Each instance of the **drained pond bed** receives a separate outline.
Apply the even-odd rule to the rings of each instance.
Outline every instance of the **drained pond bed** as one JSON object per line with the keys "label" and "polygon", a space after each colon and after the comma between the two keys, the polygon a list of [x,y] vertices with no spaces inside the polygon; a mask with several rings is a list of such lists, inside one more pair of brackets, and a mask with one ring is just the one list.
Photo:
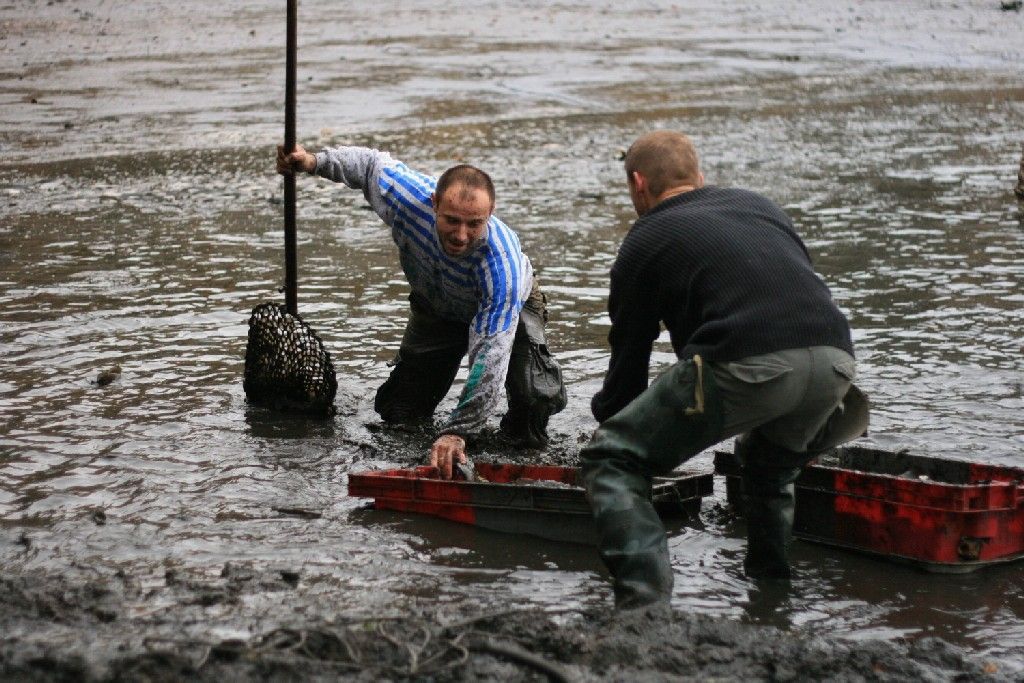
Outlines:
{"label": "drained pond bed", "polygon": [[[280,620],[243,618],[232,608],[262,598],[281,603],[308,600],[300,578],[228,566],[216,580],[199,581],[168,574],[162,586],[143,590],[125,575],[75,582],[59,576],[5,576],[0,579],[0,674],[6,680],[201,680],[425,680],[586,681],[701,680],[852,681],[856,680],[987,681],[1010,680],[996,663],[970,654],[935,637],[907,641],[844,641],[813,632],[795,633],[662,607],[623,613],[602,609],[554,612],[525,607],[466,615],[438,608],[388,618]],[[330,599],[345,600],[341,592]]]}
{"label": "drained pond bed", "polygon": [[[584,680],[1020,680],[1024,667],[1024,574],[1017,563],[943,576],[817,543],[793,544],[794,584],[782,593],[750,582],[743,574],[745,523],[728,505],[721,476],[694,514],[668,525],[675,589],[670,612],[615,616],[608,578],[593,546],[497,532],[424,515],[374,509],[346,492],[352,473],[424,466],[437,425],[403,432],[383,427],[372,406],[402,339],[410,294],[393,241],[360,194],[311,177],[298,178],[299,306],[338,369],[337,414],[327,421],[286,418],[247,404],[243,384],[247,321],[256,304],[282,300],[282,183],[273,163],[283,124],[284,8],[281,2],[28,0],[0,5],[0,506],[0,678],[7,680],[542,680],[562,676]],[[500,443],[472,444],[472,462],[579,467],[579,452],[596,427],[588,405],[608,369],[608,271],[634,217],[619,152],[648,129],[680,129],[696,140],[708,183],[752,189],[784,207],[854,332],[859,384],[873,403],[870,433],[857,446],[1023,468],[1024,205],[1015,197],[1024,117],[1024,12],[1002,11],[997,0],[847,0],[814,5],[801,0],[744,3],[611,1],[498,3],[301,0],[297,140],[308,149],[346,144],[374,146],[429,174],[466,161],[493,174],[497,215],[516,231],[548,297],[547,341],[567,380],[568,406],[551,420],[549,449],[525,453]],[[669,340],[656,341],[652,374],[675,360]],[[455,405],[457,385],[434,416],[441,421]],[[549,489],[542,495],[565,500],[579,489]]]}

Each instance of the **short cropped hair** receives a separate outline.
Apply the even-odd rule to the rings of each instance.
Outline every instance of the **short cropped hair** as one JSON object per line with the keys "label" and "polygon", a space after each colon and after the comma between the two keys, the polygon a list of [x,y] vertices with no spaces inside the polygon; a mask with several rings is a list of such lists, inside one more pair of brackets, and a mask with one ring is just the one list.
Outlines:
{"label": "short cropped hair", "polygon": [[660,130],[643,135],[632,144],[626,154],[624,162],[627,177],[632,178],[633,171],[638,171],[647,179],[650,191],[654,196],[658,196],[668,189],[682,185],[695,184],[699,177],[699,159],[695,148],[689,137],[676,131]]}
{"label": "short cropped hair", "polygon": [[460,164],[446,170],[438,179],[435,190],[435,196],[438,203],[442,200],[446,191],[454,185],[462,185],[469,189],[481,189],[486,191],[493,208],[495,201],[495,189],[492,179],[487,173],[476,167],[466,164]]}

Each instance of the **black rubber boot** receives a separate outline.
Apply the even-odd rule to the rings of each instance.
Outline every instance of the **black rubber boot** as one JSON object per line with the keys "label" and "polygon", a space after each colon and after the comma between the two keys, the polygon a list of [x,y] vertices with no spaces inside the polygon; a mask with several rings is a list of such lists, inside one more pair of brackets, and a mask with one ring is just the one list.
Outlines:
{"label": "black rubber boot", "polygon": [[801,472],[802,466],[793,466],[807,461],[807,455],[793,452],[770,443],[755,434],[737,442],[736,453],[743,465],[742,474],[743,503],[747,524],[748,547],[744,565],[745,574],[750,578],[787,580],[791,578],[788,550],[792,536],[795,502],[795,481]]}

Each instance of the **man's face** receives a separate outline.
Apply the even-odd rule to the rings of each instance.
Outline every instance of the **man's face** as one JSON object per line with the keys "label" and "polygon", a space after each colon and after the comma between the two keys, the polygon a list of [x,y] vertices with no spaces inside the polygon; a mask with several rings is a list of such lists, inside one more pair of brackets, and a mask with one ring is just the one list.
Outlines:
{"label": "man's face", "polygon": [[454,184],[446,190],[443,197],[433,197],[436,216],[436,227],[444,252],[450,256],[462,256],[483,236],[493,208],[489,195],[484,189],[469,188],[462,184]]}

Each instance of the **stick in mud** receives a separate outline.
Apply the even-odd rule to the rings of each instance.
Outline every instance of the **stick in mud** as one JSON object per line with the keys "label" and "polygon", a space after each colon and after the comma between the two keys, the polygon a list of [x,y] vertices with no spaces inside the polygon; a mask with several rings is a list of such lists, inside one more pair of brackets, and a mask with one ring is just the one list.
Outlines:
{"label": "stick in mud", "polygon": [[508,643],[501,643],[488,638],[476,644],[470,648],[501,656],[526,665],[545,674],[552,680],[561,683],[570,683],[574,680],[568,674],[555,664],[518,646]]}

